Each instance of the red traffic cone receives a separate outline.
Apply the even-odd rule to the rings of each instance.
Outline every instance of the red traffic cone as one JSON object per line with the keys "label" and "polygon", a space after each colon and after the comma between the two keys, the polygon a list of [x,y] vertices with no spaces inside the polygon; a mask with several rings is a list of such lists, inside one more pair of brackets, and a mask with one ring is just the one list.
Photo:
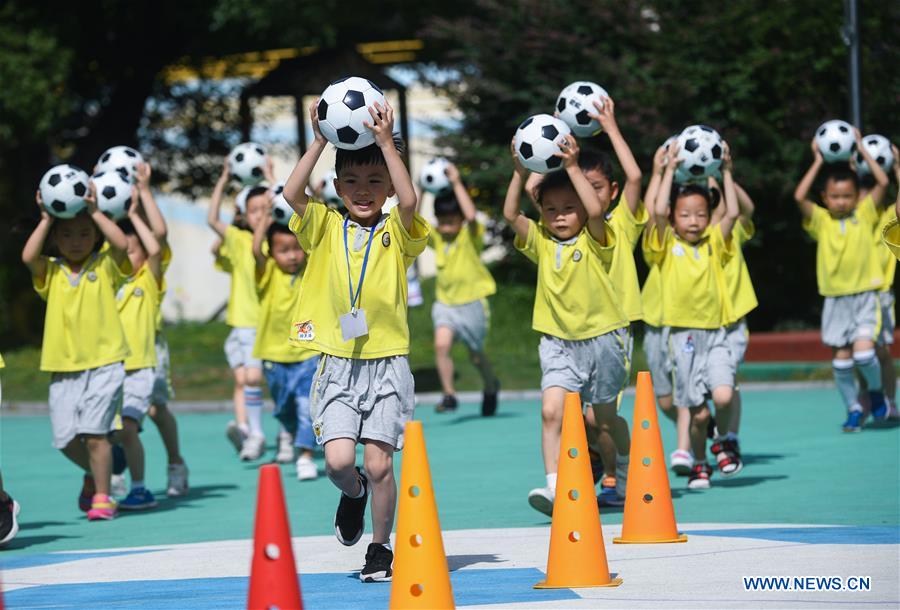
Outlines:
{"label": "red traffic cone", "polygon": [[290,531],[281,479],[280,468],[276,465],[264,465],[259,470],[259,477],[253,551],[248,600],[248,610],[276,608],[283,610],[303,608],[297,572],[292,548]]}

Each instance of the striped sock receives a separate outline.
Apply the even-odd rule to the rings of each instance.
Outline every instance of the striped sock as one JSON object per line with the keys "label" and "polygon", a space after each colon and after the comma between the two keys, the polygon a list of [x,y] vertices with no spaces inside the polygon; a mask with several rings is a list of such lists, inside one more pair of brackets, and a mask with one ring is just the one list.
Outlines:
{"label": "striped sock", "polygon": [[262,426],[262,417],[263,395],[261,387],[244,385],[244,391],[245,407],[248,419],[249,429],[250,436],[264,436]]}

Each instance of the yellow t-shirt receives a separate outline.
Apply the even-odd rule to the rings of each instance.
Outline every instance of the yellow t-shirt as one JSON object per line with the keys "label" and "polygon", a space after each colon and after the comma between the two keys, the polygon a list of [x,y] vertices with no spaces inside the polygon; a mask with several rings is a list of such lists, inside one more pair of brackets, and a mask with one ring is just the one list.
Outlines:
{"label": "yellow t-shirt", "polygon": [[0,368],[5,368],[5,363],[1,353],[0,356]]}
{"label": "yellow t-shirt", "polygon": [[115,292],[133,270],[127,256],[118,267],[107,251],[91,255],[78,274],[73,274],[64,259],[53,257],[48,258],[46,276],[42,283],[38,277],[32,277],[34,289],[47,303],[40,366],[41,371],[56,372],[78,372],[125,360],[130,353],[116,306]]}
{"label": "yellow t-shirt", "polygon": [[231,288],[226,313],[226,323],[232,327],[256,327],[258,322],[259,306],[255,283],[255,260],[252,250],[252,233],[233,226],[228,226],[224,238],[221,256],[227,263],[222,267],[229,270],[231,277]]}
{"label": "yellow t-shirt", "polygon": [[880,289],[884,282],[884,274],[875,251],[875,230],[879,220],[879,214],[871,196],[867,196],[857,206],[853,213],[841,219],[835,218],[823,207],[815,205],[811,218],[803,221],[803,227],[817,243],[816,270],[819,293],[823,296],[842,296]]}
{"label": "yellow t-shirt", "polygon": [[156,318],[159,310],[160,288],[146,262],[138,271],[121,285],[116,296],[118,312],[131,354],[125,360],[125,370],[129,371],[156,366],[157,362],[155,346]]}
{"label": "yellow t-shirt", "polygon": [[888,206],[882,213],[876,229],[874,244],[875,242],[876,255],[880,266],[884,273],[884,281],[879,290],[882,291],[889,291],[892,289],[896,270],[897,258],[891,254],[891,250],[885,246],[881,238],[885,231],[897,218],[894,206]]}
{"label": "yellow t-shirt", "polygon": [[583,340],[602,335],[616,329],[628,326],[629,322],[620,305],[619,299],[608,273],[613,256],[617,237],[607,222],[607,245],[602,246],[590,235],[586,225],[578,235],[564,242],[559,241],[543,226],[529,220],[529,230],[525,242],[516,237],[515,247],[539,267],[533,314],[533,330],[567,340]]}
{"label": "yellow t-shirt", "polygon": [[715,225],[708,230],[697,244],[691,244],[678,237],[671,227],[667,227],[661,241],[655,226],[650,232],[649,238],[650,254],[654,263],[659,266],[661,277],[662,326],[705,329],[715,329],[723,326],[733,319],[722,268],[733,255],[733,241],[726,245],[719,225]]}
{"label": "yellow t-shirt", "polygon": [[347,251],[354,293],[358,290],[359,279],[370,230],[351,221],[347,223],[348,250],[344,245],[344,215],[311,198],[303,216],[293,215],[288,226],[296,235],[308,258],[298,309],[293,318],[291,337],[313,350],[339,357],[359,359],[370,359],[409,354],[409,331],[407,317],[407,288],[406,270],[427,245],[429,226],[421,216],[415,215],[411,231],[406,232],[396,207],[376,225],[364,280],[356,307],[364,310],[369,334],[347,341],[343,340],[340,318],[351,310],[348,282]]}
{"label": "yellow t-shirt", "polygon": [[647,211],[642,202],[638,203],[637,218],[632,213],[623,194],[617,206],[611,213],[608,221],[615,231],[617,238],[609,271],[609,276],[619,296],[621,307],[629,321],[639,320],[643,318],[641,294],[634,257],[634,249],[649,218]]}
{"label": "yellow t-shirt", "polygon": [[253,354],[255,358],[282,363],[300,362],[316,356],[317,352],[305,348],[301,345],[290,341],[292,317],[299,303],[304,269],[300,269],[297,274],[290,274],[281,270],[273,259],[268,258],[263,276],[257,280],[257,287],[260,303],[260,314]]}
{"label": "yellow t-shirt", "polygon": [[163,247],[161,253],[161,284],[159,292],[157,314],[155,324],[155,330],[157,333],[161,331],[163,322],[161,310],[162,303],[167,290],[167,286],[164,277],[167,270],[171,263],[172,257],[172,251],[167,242]]}
{"label": "yellow t-shirt", "polygon": [[641,291],[643,319],[648,326],[663,327],[662,278],[659,267],[654,261],[651,245],[651,235],[656,232],[652,225],[648,225],[643,232],[641,243],[643,257],[648,266],[649,271]]}
{"label": "yellow t-shirt", "polygon": [[882,240],[884,243],[893,254],[896,259],[900,259],[900,220],[894,220],[884,227],[882,235]]}
{"label": "yellow t-shirt", "polygon": [[429,236],[429,245],[434,249],[437,270],[436,289],[436,300],[447,305],[461,305],[481,299],[496,293],[495,281],[479,256],[483,248],[484,226],[475,221],[463,226],[456,239],[446,240],[432,226]]}
{"label": "yellow t-shirt", "polygon": [[752,222],[748,222],[748,226],[744,225],[743,221],[739,220],[735,223],[732,235],[734,246],[734,251],[733,255],[724,266],[723,270],[726,284],[731,301],[731,312],[734,319],[725,322],[730,323],[738,321],[758,306],[758,302],[746,262],[742,252],[742,245],[755,235],[755,227]]}

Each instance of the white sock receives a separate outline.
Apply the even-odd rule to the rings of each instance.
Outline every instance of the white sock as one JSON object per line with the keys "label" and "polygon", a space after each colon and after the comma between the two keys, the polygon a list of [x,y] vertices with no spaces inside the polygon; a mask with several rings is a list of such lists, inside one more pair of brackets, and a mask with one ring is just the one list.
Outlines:
{"label": "white sock", "polygon": [[844,402],[845,406],[848,410],[857,403],[858,389],[853,368],[854,364],[852,359],[835,359],[832,361],[834,378],[838,390]]}
{"label": "white sock", "polygon": [[262,406],[263,404],[261,387],[245,385],[244,390],[245,407],[248,419],[249,433],[252,436],[264,436],[262,425]]}
{"label": "white sock", "polygon": [[546,479],[547,487],[555,492],[556,485],[557,481],[557,473],[554,472],[546,475]]}
{"label": "white sock", "polygon": [[867,385],[868,391],[873,392],[880,392],[882,388],[881,373],[881,368],[874,349],[858,351],[853,354],[853,361],[860,372]]}
{"label": "white sock", "polygon": [[137,490],[142,489],[146,486],[145,485],[143,480],[135,480],[133,479],[131,483],[131,490]]}

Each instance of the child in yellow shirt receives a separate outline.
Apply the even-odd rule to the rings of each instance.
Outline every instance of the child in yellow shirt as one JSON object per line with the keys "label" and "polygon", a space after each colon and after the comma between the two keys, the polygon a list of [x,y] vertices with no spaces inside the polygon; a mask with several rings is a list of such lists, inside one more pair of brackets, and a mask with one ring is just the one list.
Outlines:
{"label": "child in yellow shirt", "polygon": [[[130,353],[116,309],[115,293],[132,269],[127,253],[127,238],[114,222],[98,210],[92,191],[86,196],[87,209],[72,219],[55,219],[45,211],[38,191],[37,200],[42,218],[23,248],[22,259],[32,275],[33,287],[47,303],[40,369],[52,373],[48,399],[54,446],[85,473],[78,505],[90,520],[109,520],[115,517],[118,505],[109,495],[111,464],[111,448],[107,437],[121,401],[125,371],[123,362]],[[48,239],[59,256],[44,256],[42,251]],[[110,246],[101,252],[104,237]]]}
{"label": "child in yellow shirt", "polygon": [[449,352],[455,339],[459,339],[467,346],[473,364],[478,368],[485,386],[481,410],[483,416],[492,416],[496,413],[499,384],[484,349],[484,341],[488,331],[490,315],[487,297],[496,292],[496,283],[479,256],[483,247],[484,227],[476,220],[476,209],[455,165],[449,164],[445,172],[453,188],[453,195],[438,195],[434,202],[434,210],[437,221],[429,235],[429,245],[435,250],[437,267],[436,298],[432,310],[436,364],[444,395],[437,408],[438,412],[456,411],[457,405],[454,386],[454,364]]}
{"label": "child in yellow shirt", "polygon": [[808,199],[809,192],[825,163],[814,139],[811,144],[814,160],[796,188],[794,196],[803,218],[803,228],[817,243],[816,270],[819,292],[825,299],[822,316],[822,341],[833,350],[833,371],[836,384],[847,411],[847,418],[842,427],[845,432],[860,432],[864,410],[858,399],[858,390],[854,369],[863,377],[868,388],[872,415],[877,420],[884,420],[890,413],[883,393],[880,365],[875,352],[875,343],[880,331],[882,313],[877,292],[884,283],[884,274],[875,251],[875,229],[879,221],[879,210],[888,182],[888,177],[879,165],[874,162],[856,129],[857,149],[868,163],[876,182],[866,197],[860,200],[857,175],[847,165],[830,165],[821,197],[825,208]]}

